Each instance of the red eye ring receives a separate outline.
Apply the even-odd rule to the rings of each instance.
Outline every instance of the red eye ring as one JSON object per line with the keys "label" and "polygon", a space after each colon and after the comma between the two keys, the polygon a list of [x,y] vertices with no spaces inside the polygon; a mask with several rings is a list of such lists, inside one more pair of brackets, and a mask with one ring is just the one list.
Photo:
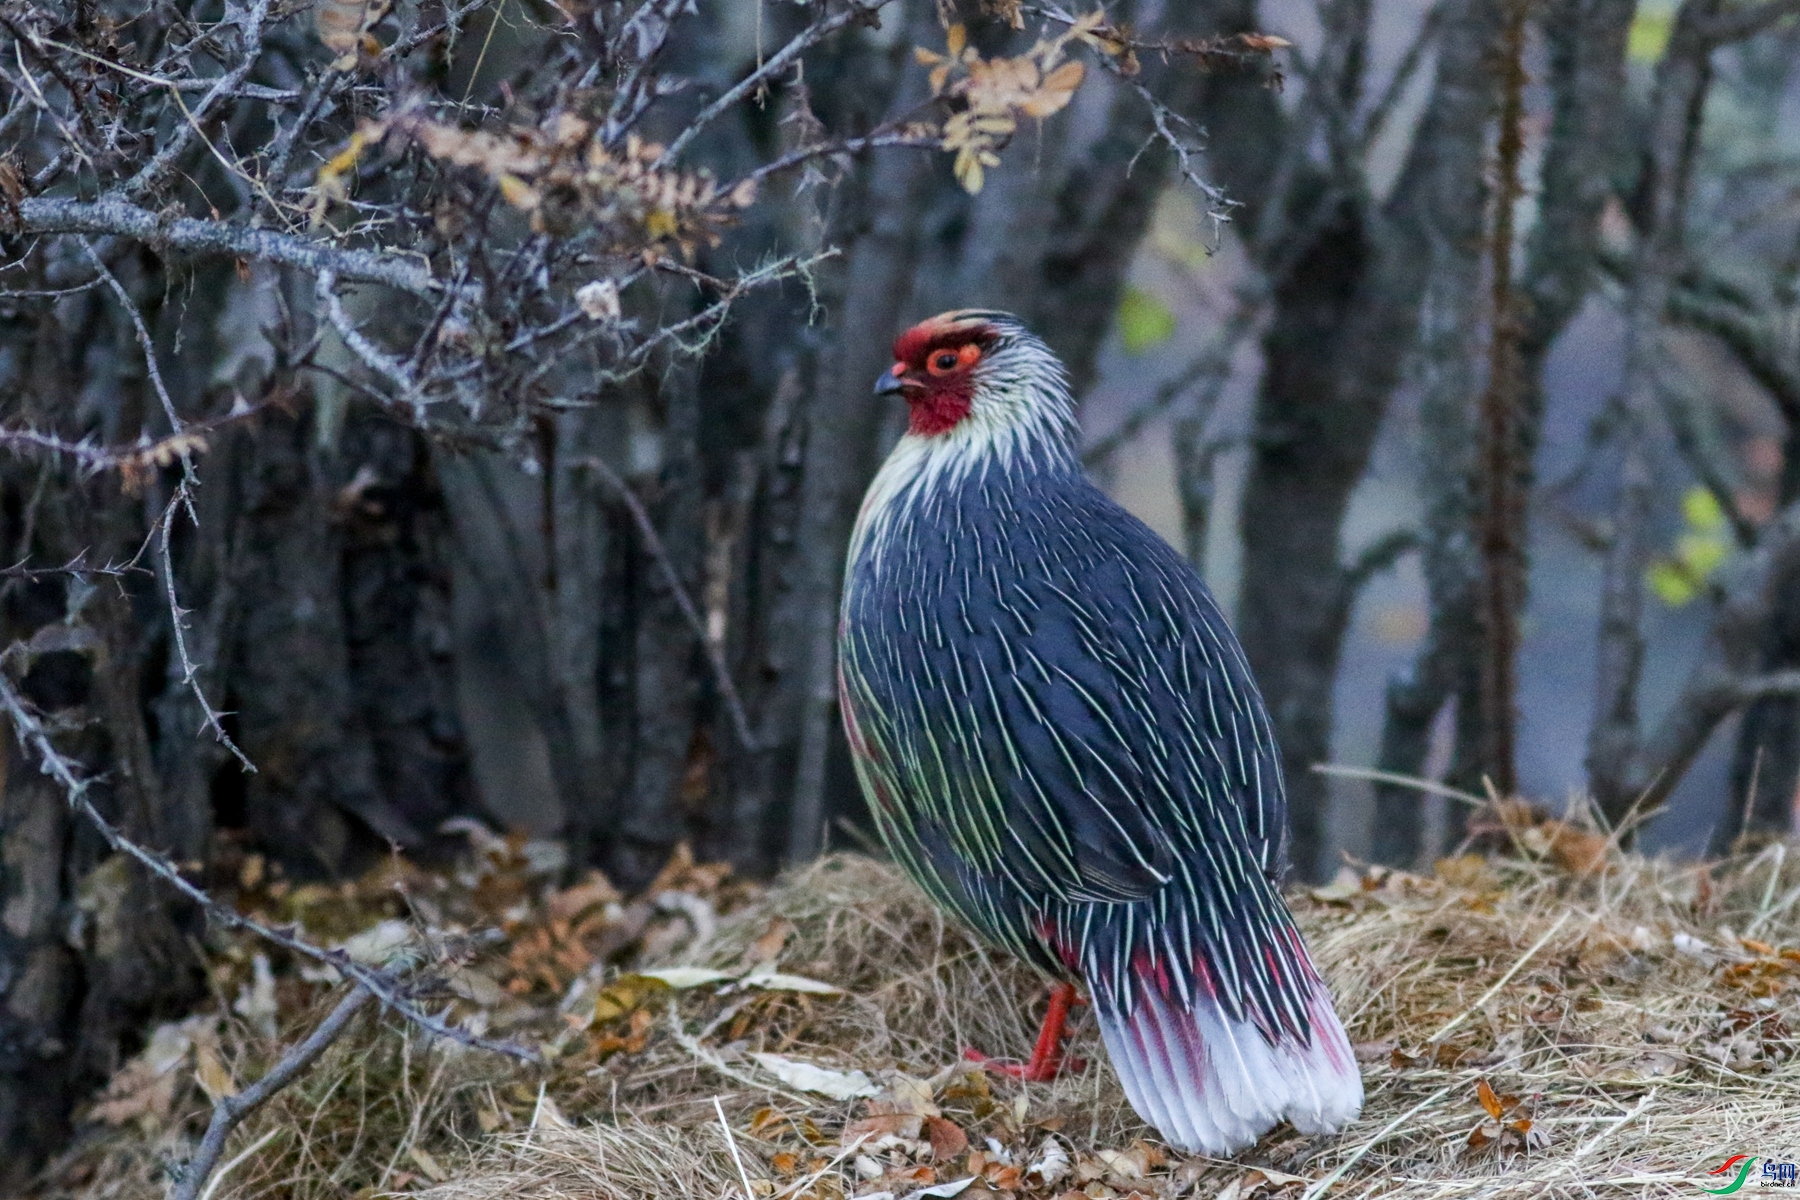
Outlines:
{"label": "red eye ring", "polygon": [[968,343],[955,350],[946,349],[933,352],[928,358],[926,366],[928,373],[934,376],[942,376],[958,370],[968,368],[980,359],[982,353],[979,344]]}

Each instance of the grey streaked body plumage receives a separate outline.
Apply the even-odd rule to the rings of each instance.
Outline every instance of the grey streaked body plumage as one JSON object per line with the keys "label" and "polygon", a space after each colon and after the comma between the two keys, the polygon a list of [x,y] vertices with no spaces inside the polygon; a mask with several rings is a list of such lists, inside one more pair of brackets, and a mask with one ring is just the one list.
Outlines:
{"label": "grey streaked body plumage", "polygon": [[[1181,556],[1087,480],[1074,451],[1072,417],[1059,366],[1044,346],[1004,314],[980,313],[938,319],[981,323],[996,335],[977,369],[969,413],[945,433],[903,438],[865,500],[848,563],[840,636],[841,696],[860,776],[886,845],[933,897],[992,940],[1054,975],[1086,981],[1131,1100],[1173,1142],[1216,1152],[1238,1148],[1285,1114],[1301,1126],[1334,1127],[1360,1106],[1360,1087],[1344,1036],[1277,889],[1286,825],[1280,766],[1267,717],[1235,640],[1205,586]],[[1233,1098],[1208,1072],[1254,1094]]]}

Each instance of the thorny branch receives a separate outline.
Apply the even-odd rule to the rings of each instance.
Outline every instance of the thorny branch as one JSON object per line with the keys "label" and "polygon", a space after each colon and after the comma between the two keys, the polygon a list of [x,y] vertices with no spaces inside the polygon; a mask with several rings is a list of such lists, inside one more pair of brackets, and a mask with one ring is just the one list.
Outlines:
{"label": "thorny branch", "polygon": [[243,930],[296,955],[333,969],[381,1001],[386,1008],[434,1036],[530,1062],[538,1061],[535,1052],[514,1043],[491,1040],[450,1024],[420,1008],[413,996],[424,990],[429,979],[408,983],[388,972],[356,961],[343,951],[319,947],[291,929],[269,925],[225,905],[186,878],[170,859],[129,839],[99,811],[89,793],[95,781],[56,747],[51,732],[33,706],[19,693],[7,671],[0,669],[0,710],[10,718],[17,741],[38,763],[40,770],[60,786],[72,810],[94,827],[113,850],[126,855],[202,910],[208,919],[225,928]]}

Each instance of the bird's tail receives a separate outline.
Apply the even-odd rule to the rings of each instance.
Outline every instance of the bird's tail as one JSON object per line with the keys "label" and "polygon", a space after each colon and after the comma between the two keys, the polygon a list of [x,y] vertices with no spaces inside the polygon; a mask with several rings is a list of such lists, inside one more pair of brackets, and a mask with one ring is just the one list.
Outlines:
{"label": "bird's tail", "polygon": [[1303,1134],[1332,1133],[1359,1113],[1364,1091],[1355,1058],[1323,982],[1309,971],[1303,1005],[1309,1017],[1310,1034],[1303,1040],[1287,1034],[1270,1041],[1248,1020],[1234,1019],[1207,989],[1191,989],[1188,1001],[1148,978],[1137,988],[1128,1012],[1097,1001],[1095,1006],[1104,1042],[1132,1107],[1172,1145],[1185,1151],[1227,1155],[1248,1146],[1284,1118]]}

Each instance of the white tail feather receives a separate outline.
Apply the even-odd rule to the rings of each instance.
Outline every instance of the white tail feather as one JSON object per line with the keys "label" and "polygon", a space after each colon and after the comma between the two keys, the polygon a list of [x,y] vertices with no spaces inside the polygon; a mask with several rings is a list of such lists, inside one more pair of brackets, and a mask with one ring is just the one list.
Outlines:
{"label": "white tail feather", "polygon": [[1140,988],[1131,1014],[1099,1011],[1099,1024],[1108,1051],[1132,1107],[1172,1145],[1186,1151],[1225,1155],[1244,1149],[1284,1118],[1305,1135],[1334,1132],[1359,1113],[1363,1100],[1362,1082],[1349,1043],[1322,984],[1315,983],[1306,1003],[1313,1029],[1310,1045],[1286,1039],[1270,1045],[1250,1023],[1231,1019],[1211,996],[1198,995],[1191,1010],[1152,986]]}

